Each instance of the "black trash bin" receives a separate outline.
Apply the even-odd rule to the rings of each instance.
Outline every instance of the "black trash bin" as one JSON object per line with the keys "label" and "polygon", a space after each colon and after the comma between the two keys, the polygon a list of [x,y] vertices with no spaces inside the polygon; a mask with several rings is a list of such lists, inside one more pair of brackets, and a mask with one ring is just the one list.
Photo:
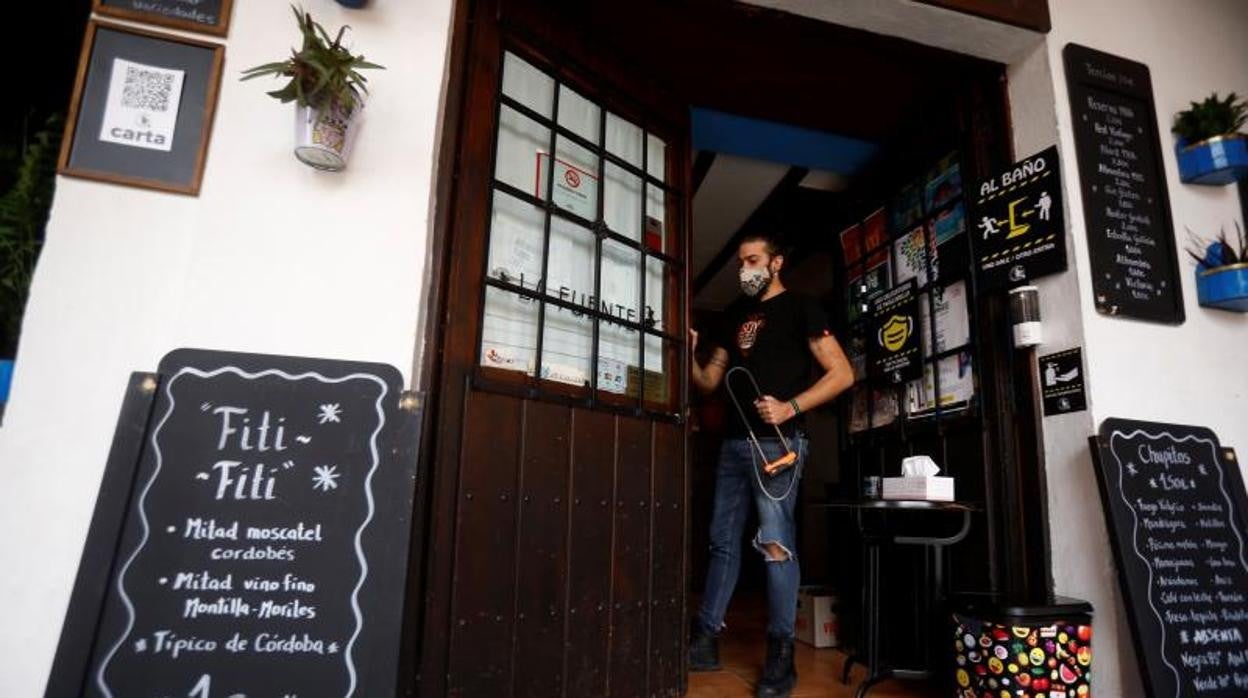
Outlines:
{"label": "black trash bin", "polygon": [[962,698],[998,698],[1004,694],[1013,698],[1085,698],[1091,694],[1092,660],[1091,649],[1093,608],[1089,602],[1057,596],[1049,605],[1017,604],[982,598],[955,599],[951,605],[953,633],[953,666],[951,671],[956,695]]}

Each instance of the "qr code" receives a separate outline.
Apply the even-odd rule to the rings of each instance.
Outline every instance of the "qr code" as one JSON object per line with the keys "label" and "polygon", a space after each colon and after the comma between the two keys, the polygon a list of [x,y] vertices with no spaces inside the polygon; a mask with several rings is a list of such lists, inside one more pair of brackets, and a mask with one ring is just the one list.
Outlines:
{"label": "qr code", "polygon": [[175,73],[151,70],[127,65],[122,98],[123,107],[159,112],[168,111]]}

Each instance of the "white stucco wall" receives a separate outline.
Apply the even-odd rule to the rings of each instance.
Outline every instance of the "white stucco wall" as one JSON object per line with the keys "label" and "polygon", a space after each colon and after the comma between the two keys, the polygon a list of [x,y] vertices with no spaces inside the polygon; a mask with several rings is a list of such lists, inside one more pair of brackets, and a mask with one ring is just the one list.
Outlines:
{"label": "white stucco wall", "polygon": [[280,83],[238,82],[241,69],[281,58],[300,38],[287,2],[237,2],[226,47],[225,67],[201,193],[195,198],[61,177],[24,323],[11,398],[0,431],[0,579],[0,696],[41,696],[54,653],[126,381],[131,370],[154,370],[164,353],[181,346],[385,362],[398,367],[410,382],[421,318],[434,163],[451,15],[451,0],[372,0],[365,10],[346,10],[330,0],[304,0],[303,6],[330,30],[349,23],[348,42],[388,70],[369,73],[372,96],[348,171],[340,174],[318,173],[291,156],[293,110],[263,94]]}
{"label": "white stucco wall", "polygon": [[[1230,233],[1242,221],[1237,188],[1192,186],[1180,183],[1169,128],[1175,112],[1215,91],[1248,94],[1248,48],[1241,39],[1248,30],[1248,4],[1231,0],[1176,3],[1163,0],[1050,0],[1053,28],[1047,40],[1063,164],[1074,278],[1069,273],[1043,285],[1045,323],[1061,334],[1079,335],[1068,323],[1075,303],[1079,306],[1090,406],[1089,413],[1045,418],[1050,525],[1056,591],[1092,601],[1096,609],[1094,652],[1097,695],[1144,695],[1137,660],[1133,650],[1086,439],[1106,417],[1120,417],[1212,427],[1226,445],[1248,452],[1248,369],[1243,350],[1248,317],[1198,306],[1191,262],[1179,259],[1187,322],[1177,327],[1107,317],[1096,313],[1091,295],[1089,261],[1070,112],[1061,52],[1069,41],[1144,63],[1150,68],[1176,239],[1180,249],[1187,245],[1186,225],[1206,238],[1223,226]],[[1057,351],[1078,342],[1051,347]]]}

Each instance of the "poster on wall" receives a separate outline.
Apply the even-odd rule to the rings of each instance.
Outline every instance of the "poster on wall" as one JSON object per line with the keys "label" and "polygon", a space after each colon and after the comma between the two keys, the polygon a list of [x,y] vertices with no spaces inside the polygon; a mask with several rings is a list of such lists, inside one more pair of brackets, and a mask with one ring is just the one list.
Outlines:
{"label": "poster on wall", "polygon": [[1044,416],[1048,416],[1086,410],[1087,404],[1080,347],[1038,357],[1038,364],[1041,380]]}
{"label": "poster on wall", "polygon": [[402,391],[402,376],[391,366],[373,363],[181,349],[165,355],[156,374],[135,374],[126,398],[84,549],[47,692],[54,696],[392,695],[396,690],[416,477],[419,413],[416,396]]}
{"label": "poster on wall", "polygon": [[921,369],[920,344],[918,336],[919,323],[915,280],[911,279],[907,283],[896,286],[881,294],[872,300],[870,319],[868,325],[869,371],[872,376],[892,384],[898,384],[919,377]]}
{"label": "poster on wall", "polygon": [[1020,161],[976,183],[970,197],[970,222],[975,235],[975,268],[981,290],[999,289],[1065,270],[1067,262],[1060,168],[1056,145]]}

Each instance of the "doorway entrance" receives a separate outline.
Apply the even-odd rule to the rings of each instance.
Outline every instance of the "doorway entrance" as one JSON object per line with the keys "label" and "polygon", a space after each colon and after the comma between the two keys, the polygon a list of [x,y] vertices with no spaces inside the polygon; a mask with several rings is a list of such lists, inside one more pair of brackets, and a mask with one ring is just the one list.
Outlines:
{"label": "doorway entrance", "polygon": [[[954,204],[931,207],[850,259],[841,232],[862,225],[912,182],[953,161],[963,181],[1011,160],[1002,65],[743,5],[546,3],[525,0],[464,2],[457,16],[455,48],[464,57],[448,137],[442,264],[424,467],[426,500],[418,516],[425,540],[412,587],[416,682],[423,695],[679,695],[686,689],[685,644],[691,601],[705,567],[707,431],[691,432],[687,329],[703,309],[694,299],[713,286],[746,223],[713,240],[702,234],[693,213],[699,193],[731,157],[765,161],[766,153],[695,152],[698,118],[722,114],[870,145],[873,153],[852,173],[781,160],[783,173],[746,222],[794,227],[790,264],[827,303],[840,333],[851,336],[879,252],[888,256],[916,225],[924,231]],[[948,359],[971,355],[973,394],[964,400],[922,402],[925,384],[918,378],[918,410],[901,412],[906,384],[891,387],[899,408],[891,421],[876,420],[875,384],[864,376],[866,428],[854,429],[858,399],[847,396],[822,412],[821,471],[803,484],[803,499],[854,495],[862,475],[881,474],[903,455],[925,452],[952,466],[960,491],[983,506],[967,551],[963,589],[993,591],[1008,586],[1022,556],[1009,544],[1018,512],[1002,505],[1018,488],[1017,473],[1035,468],[1035,418],[1012,392],[1025,371],[1012,363],[1002,298],[976,294],[969,277],[951,267],[928,273],[916,289],[939,302],[945,286],[964,281],[969,340],[934,346],[927,363],[937,382]],[[811,510],[802,520],[802,563],[853,599],[859,581],[855,548],[842,523]],[[827,174],[836,187],[811,188],[811,172]],[[780,224],[754,215],[764,209],[778,212]]]}

